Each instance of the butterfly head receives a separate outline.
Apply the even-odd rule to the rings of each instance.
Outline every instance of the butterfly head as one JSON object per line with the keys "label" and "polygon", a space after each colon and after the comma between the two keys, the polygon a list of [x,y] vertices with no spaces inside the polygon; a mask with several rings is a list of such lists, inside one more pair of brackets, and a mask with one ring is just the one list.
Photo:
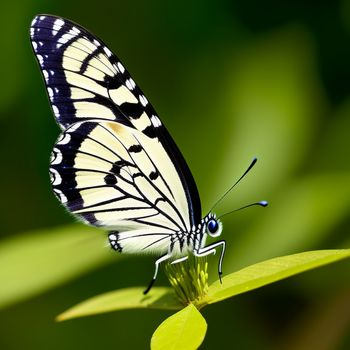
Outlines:
{"label": "butterfly head", "polygon": [[206,230],[207,234],[212,237],[217,237],[221,235],[222,229],[222,224],[219,219],[217,219],[215,214],[210,213],[205,217],[204,222],[205,220]]}

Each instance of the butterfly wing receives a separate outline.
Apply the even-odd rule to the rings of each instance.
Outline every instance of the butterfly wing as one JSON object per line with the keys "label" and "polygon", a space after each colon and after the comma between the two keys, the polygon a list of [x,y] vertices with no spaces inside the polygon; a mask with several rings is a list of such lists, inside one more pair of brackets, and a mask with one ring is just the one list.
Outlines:
{"label": "butterfly wing", "polygon": [[[117,122],[92,120],[73,124],[62,133],[53,150],[50,172],[54,191],[64,205],[73,213],[87,223],[119,231],[119,244],[127,251],[165,251],[164,247],[169,247],[172,239],[176,238],[177,232],[189,232],[188,208],[185,196],[181,192],[182,185],[180,179],[165,150],[159,146],[157,140],[149,138],[139,131]],[[173,179],[169,184],[165,179],[167,178]]]}
{"label": "butterfly wing", "polygon": [[[188,220],[191,227],[198,224],[201,218],[201,206],[198,191],[193,177],[181,153],[153,108],[120,61],[101,40],[97,38],[80,26],[68,20],[49,15],[39,15],[33,19],[30,31],[32,45],[46,83],[47,90],[53,112],[59,125],[64,129],[75,123],[83,120],[114,121],[135,129],[152,139],[156,140],[166,152],[181,181],[182,187],[187,202],[189,215]],[[172,181],[168,177],[166,181]]]}

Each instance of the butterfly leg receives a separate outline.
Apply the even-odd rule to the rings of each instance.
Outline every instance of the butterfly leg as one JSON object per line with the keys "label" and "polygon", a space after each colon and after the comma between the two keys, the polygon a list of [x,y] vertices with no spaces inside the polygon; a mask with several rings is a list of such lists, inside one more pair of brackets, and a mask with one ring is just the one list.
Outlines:
{"label": "butterfly leg", "polygon": [[219,277],[221,284],[222,282],[222,278],[221,280],[222,272],[222,265],[225,252],[226,244],[225,240],[221,240],[223,241],[216,242],[214,243],[194,251],[194,255],[197,257],[201,257],[206,256],[210,254],[215,254],[216,252],[216,248],[220,246],[221,246],[221,254],[219,259],[218,270]]}
{"label": "butterfly leg", "polygon": [[143,294],[147,294],[152,287],[155,281],[157,276],[160,263],[161,263],[171,258],[171,254],[169,253],[167,253],[156,260],[155,265],[155,270],[154,275],[150,283],[146,289],[143,293]]}
{"label": "butterfly leg", "polygon": [[175,264],[182,262],[188,259],[188,256],[183,256],[185,257],[182,257],[171,262],[172,265]]}

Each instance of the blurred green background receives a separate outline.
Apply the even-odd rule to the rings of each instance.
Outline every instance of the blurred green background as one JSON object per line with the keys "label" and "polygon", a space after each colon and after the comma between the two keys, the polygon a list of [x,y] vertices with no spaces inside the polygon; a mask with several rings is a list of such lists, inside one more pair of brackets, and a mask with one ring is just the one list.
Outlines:
{"label": "blurred green background", "polygon": [[[166,311],[133,310],[59,323],[54,322],[55,316],[76,303],[99,293],[123,287],[147,284],[153,271],[153,257],[121,257],[105,247],[106,234],[74,223],[74,219],[62,209],[49,187],[48,159],[59,130],[51,113],[43,82],[29,42],[29,26],[33,16],[39,13],[55,14],[78,22],[103,39],[120,58],[156,108],[187,160],[199,187],[204,213],[234,180],[238,178],[255,155],[259,158],[258,165],[216,210],[219,214],[257,200],[266,199],[271,203],[267,209],[252,208],[224,218],[224,236],[228,243],[224,273],[267,258],[309,250],[350,247],[350,158],[350,1],[289,2],[248,0],[244,1],[99,1],[49,2],[32,0],[24,2],[0,2],[2,42],[0,59],[1,79],[0,109],[1,189],[2,203],[0,225],[0,349],[94,349],[98,348],[147,349],[152,332],[170,313]],[[204,314],[209,326],[203,349],[350,349],[350,263],[346,261],[295,277],[206,308]],[[162,272],[157,285],[168,284]],[[216,257],[211,260],[215,279]]]}

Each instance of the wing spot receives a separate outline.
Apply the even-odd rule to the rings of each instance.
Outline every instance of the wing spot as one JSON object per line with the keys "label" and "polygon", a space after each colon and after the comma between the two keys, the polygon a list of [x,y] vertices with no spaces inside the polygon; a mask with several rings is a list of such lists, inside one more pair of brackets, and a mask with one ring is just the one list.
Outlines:
{"label": "wing spot", "polygon": [[127,164],[124,160],[119,160],[114,163],[112,167],[111,172],[117,175],[121,174],[120,173],[121,168]]}
{"label": "wing spot", "polygon": [[55,36],[57,34],[58,30],[60,30],[63,25],[64,25],[64,21],[61,19],[56,19],[54,23],[52,31],[52,35]]}
{"label": "wing spot", "polygon": [[57,141],[56,144],[61,145],[69,143],[71,139],[71,135],[67,133],[63,133],[65,134],[61,134],[61,135]]}
{"label": "wing spot", "polygon": [[81,128],[81,125],[85,122],[77,122],[75,123],[69,127],[69,132],[72,133],[76,131],[80,126]]}
{"label": "wing spot", "polygon": [[134,145],[130,146],[128,150],[130,151],[128,152],[137,153],[138,153],[142,151],[142,147],[139,145]]}
{"label": "wing spot", "polygon": [[120,252],[122,252],[122,247],[119,242],[118,244],[119,234],[118,236],[119,232],[117,231],[111,231],[109,235],[108,236],[109,242],[112,248],[117,251]]}
{"label": "wing spot", "polygon": [[114,175],[110,174],[109,174],[105,176],[104,179],[106,185],[115,185],[117,183],[117,179]]}
{"label": "wing spot", "polygon": [[70,34],[74,37],[75,37],[80,33],[77,33],[74,29],[73,27],[69,32],[69,34]]}
{"label": "wing spot", "polygon": [[60,185],[62,183],[62,179],[57,170],[52,168],[50,168],[50,176],[51,184],[54,186]]}
{"label": "wing spot", "polygon": [[136,86],[136,85],[133,79],[131,78],[130,78],[126,80],[126,85],[129,90],[133,90]]}
{"label": "wing spot", "polygon": [[117,66],[118,70],[123,74],[125,71],[125,69],[123,65],[119,62],[118,61]]}
{"label": "wing spot", "polygon": [[32,26],[34,26],[38,20],[38,17],[37,16],[32,20],[31,25]]}
{"label": "wing spot", "polygon": [[153,171],[149,174],[149,178],[152,180],[156,180],[158,178],[159,174],[157,171]]}
{"label": "wing spot", "polygon": [[54,93],[52,88],[48,87],[47,90],[49,95],[50,101],[53,101],[54,97]]}
{"label": "wing spot", "polygon": [[62,153],[61,152],[58,148],[54,148],[52,153],[51,156],[50,162],[52,165],[56,165],[61,163],[63,159]]}
{"label": "wing spot", "polygon": [[64,195],[62,191],[58,189],[55,189],[53,190],[57,197],[59,197],[59,199],[62,203],[66,203],[68,200],[66,196]]}
{"label": "wing spot", "polygon": [[104,52],[106,53],[108,57],[111,57],[112,56],[112,52],[106,47],[103,47]]}
{"label": "wing spot", "polygon": [[77,35],[81,33],[81,31],[77,28],[74,26],[73,25],[72,29]]}
{"label": "wing spot", "polygon": [[56,105],[52,105],[52,108],[54,113],[56,117],[59,117],[60,115],[58,107]]}
{"label": "wing spot", "polygon": [[61,19],[59,18],[55,20],[54,25],[56,25],[61,27],[66,23]]}
{"label": "wing spot", "polygon": [[150,125],[146,127],[142,132],[147,136],[151,138],[156,138],[156,135],[155,130],[153,126]]}
{"label": "wing spot", "polygon": [[49,75],[47,70],[42,70],[42,72],[44,76],[46,83],[48,83],[49,79]]}
{"label": "wing spot", "polygon": [[156,115],[152,115],[151,118],[150,117],[152,123],[155,128],[156,126],[156,128],[161,126],[162,125],[160,120]]}
{"label": "wing spot", "polygon": [[[72,30],[68,33],[63,34],[61,38],[59,40],[56,45],[57,50],[58,49],[63,45],[67,43],[72,39]],[[76,36],[77,34],[73,32],[74,33],[73,35]]]}
{"label": "wing spot", "polygon": [[139,100],[140,102],[143,106],[144,108],[148,103],[148,102],[147,98],[143,95],[139,95]]}
{"label": "wing spot", "polygon": [[37,50],[38,46],[38,44],[34,41],[32,41],[32,45],[35,51]]}
{"label": "wing spot", "polygon": [[43,66],[44,62],[43,56],[39,55],[37,55],[38,60],[40,65]]}

